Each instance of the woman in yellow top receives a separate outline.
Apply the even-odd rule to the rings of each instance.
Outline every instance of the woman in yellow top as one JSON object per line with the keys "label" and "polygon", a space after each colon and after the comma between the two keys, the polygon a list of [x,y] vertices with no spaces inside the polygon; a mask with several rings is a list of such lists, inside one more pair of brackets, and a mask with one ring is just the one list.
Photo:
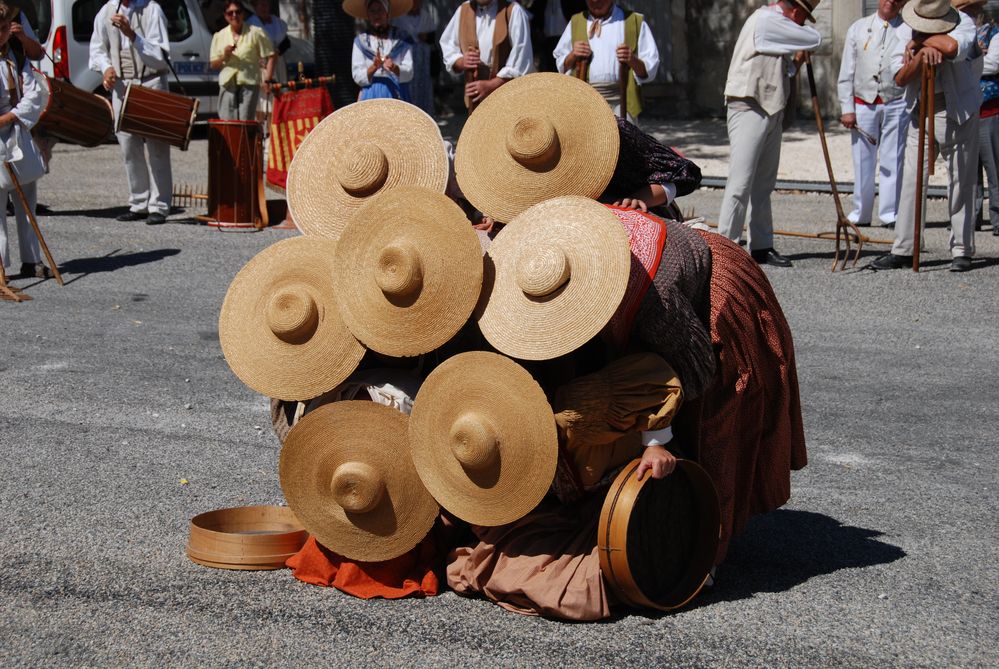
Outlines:
{"label": "woman in yellow top", "polygon": [[[220,70],[219,79],[220,90],[219,103],[219,118],[227,120],[254,120],[261,88],[267,82],[272,80],[277,55],[269,38],[263,30],[245,23],[245,10],[237,0],[229,0],[225,6],[224,16],[228,25],[213,35],[210,51],[210,64],[213,69]],[[262,76],[260,61],[266,61]]]}

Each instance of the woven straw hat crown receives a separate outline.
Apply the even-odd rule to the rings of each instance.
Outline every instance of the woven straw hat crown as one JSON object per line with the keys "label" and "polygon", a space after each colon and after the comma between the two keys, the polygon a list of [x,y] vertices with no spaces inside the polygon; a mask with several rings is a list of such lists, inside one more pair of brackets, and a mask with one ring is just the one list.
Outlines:
{"label": "woven straw hat crown", "polygon": [[960,23],[960,16],[957,10],[951,6],[950,0],[911,0],[901,9],[901,15],[905,23],[915,31],[931,34],[940,34],[950,32]]}

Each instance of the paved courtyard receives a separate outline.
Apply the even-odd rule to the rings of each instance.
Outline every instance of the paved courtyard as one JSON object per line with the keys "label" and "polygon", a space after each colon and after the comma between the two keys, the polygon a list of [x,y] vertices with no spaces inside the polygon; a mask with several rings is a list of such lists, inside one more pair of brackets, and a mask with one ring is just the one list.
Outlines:
{"label": "paved courtyard", "polygon": [[[222,358],[217,336],[218,311],[229,281],[246,260],[290,231],[222,232],[191,223],[182,212],[160,227],[114,221],[126,199],[124,171],[115,145],[91,149],[58,146],[52,174],[41,182],[39,198],[54,210],[40,222],[68,283],[17,281],[35,300],[0,306],[0,502],[5,523],[0,548],[0,662],[5,666],[477,666],[570,667],[619,666],[816,667],[994,666],[999,645],[999,500],[996,471],[999,467],[999,238],[980,232],[974,271],[962,275],[948,272],[944,203],[932,201],[923,272],[875,272],[864,268],[884,247],[869,246],[856,269],[830,274],[832,242],[779,237],[778,248],[796,261],[793,270],[766,268],[794,332],[810,464],[793,477],[793,500],[783,509],[754,521],[734,543],[714,589],[679,614],[626,616],[600,624],[569,624],[511,614],[485,601],[445,594],[426,601],[363,601],[296,581],[288,572],[231,572],[198,567],[184,556],[188,519],[212,508],[283,501],[277,478],[278,444],[269,427],[266,401],[236,380]],[[774,201],[778,227],[799,232],[830,229],[835,213],[828,195],[780,194]],[[176,183],[205,184],[206,142],[173,154]],[[713,220],[720,209],[720,191],[703,190],[683,199],[684,208]]]}

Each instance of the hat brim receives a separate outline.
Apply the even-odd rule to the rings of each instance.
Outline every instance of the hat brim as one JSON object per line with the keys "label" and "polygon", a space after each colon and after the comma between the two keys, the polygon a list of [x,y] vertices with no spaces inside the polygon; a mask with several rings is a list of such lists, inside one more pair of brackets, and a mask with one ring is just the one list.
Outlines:
{"label": "hat brim", "polygon": [[[289,505],[304,527],[325,547],[352,560],[371,562],[388,560],[402,555],[417,545],[431,529],[439,513],[439,507],[418,478],[408,447],[408,417],[397,410],[368,401],[347,401],[327,404],[305,415],[290,432],[280,455],[279,474],[281,486]],[[338,503],[331,485],[338,468],[347,463],[362,463],[375,472],[385,487],[376,505],[362,513],[347,511]]]}
{"label": "hat brim", "polygon": [[[534,509],[547,493],[554,478],[558,448],[558,440],[554,415],[542,389],[525,369],[506,357],[491,352],[475,351],[453,356],[437,367],[425,380],[414,402],[409,427],[409,435],[414,465],[426,487],[443,507],[460,518],[475,525],[498,526],[513,522]],[[470,417],[478,424],[487,426],[495,442],[495,456],[483,466],[470,469],[459,460],[454,449],[464,436],[457,426]]]}
{"label": "hat brim", "polygon": [[[344,320],[354,336],[371,349],[383,354],[398,357],[414,356],[432,351],[449,341],[469,319],[480,295],[483,272],[481,244],[462,209],[445,195],[421,187],[399,187],[374,198],[358,211],[345,228],[338,242],[333,276]],[[420,277],[411,293],[400,295],[384,291],[379,282],[402,272],[407,261],[418,264]],[[409,257],[403,259],[385,255],[392,249],[401,250]]]}
{"label": "hat brim", "polygon": [[812,13],[811,8],[809,7],[799,0],[791,0],[799,7],[805,11],[807,19],[815,24],[816,20]]}
{"label": "hat brim", "polygon": [[[497,235],[488,249],[482,293],[476,312],[479,328],[491,345],[506,355],[523,360],[547,360],[572,352],[601,331],[615,313],[625,293],[631,266],[631,255],[627,234],[613,211],[595,201],[577,196],[566,196],[538,204],[519,215]],[[563,253],[569,267],[569,276],[563,285],[548,295],[537,297],[525,293],[518,277],[518,267],[531,262],[532,257],[546,249],[555,249]]]}
{"label": "hat brim", "polygon": [[959,11],[952,7],[948,7],[948,11],[943,17],[935,18],[928,18],[918,15],[915,10],[916,2],[909,2],[901,9],[902,20],[915,31],[928,34],[945,34],[954,29],[961,22]]}
{"label": "hat brim", "polygon": [[[219,317],[219,338],[225,359],[236,376],[253,390],[270,397],[289,401],[310,399],[331,390],[349,376],[358,365],[365,351],[343,322],[334,293],[332,277],[335,242],[297,237],[279,241],[260,252],[239,271],[227,291]],[[278,295],[289,291],[308,296],[318,310],[318,322],[313,333],[304,341],[290,343],[275,335],[267,316],[271,303]]]}
{"label": "hat brim", "polygon": [[[596,199],[603,193],[613,176],[620,148],[620,137],[613,111],[599,93],[587,83],[566,75],[550,73],[535,73],[511,80],[492,93],[468,118],[457,143],[455,158],[456,177],[463,194],[478,210],[500,222],[509,222],[517,215],[534,205],[549,199],[565,195],[579,195]],[[558,149],[552,161],[533,168],[515,160],[507,146],[518,122],[539,121],[551,124],[558,139]]]}
{"label": "hat brim", "polygon": [[[368,19],[367,7],[370,0],[344,0],[343,5],[344,12],[357,19],[364,20]],[[408,13],[412,8],[412,0],[392,0],[389,4],[389,18],[393,19]]]}
{"label": "hat brim", "polygon": [[[351,104],[332,113],[311,130],[299,146],[289,167],[287,179],[287,198],[289,211],[296,225],[306,235],[337,239],[349,219],[371,198],[401,185],[417,185],[443,194],[447,184],[449,169],[448,158],[439,128],[434,120],[415,105],[392,99],[373,99]],[[384,156],[389,168],[384,183],[374,191],[360,196],[347,191],[342,184],[344,164],[355,148],[376,147]]]}

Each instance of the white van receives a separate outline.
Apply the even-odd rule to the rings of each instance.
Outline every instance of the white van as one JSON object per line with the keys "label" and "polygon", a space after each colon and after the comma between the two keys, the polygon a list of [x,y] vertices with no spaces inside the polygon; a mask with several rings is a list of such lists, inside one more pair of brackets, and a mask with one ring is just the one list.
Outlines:
{"label": "white van", "polygon": [[[48,75],[69,80],[77,87],[88,91],[103,92],[100,74],[89,69],[89,43],[93,30],[94,17],[108,0],[26,0],[24,4],[32,4],[36,16],[32,18],[30,10],[25,13],[37,26],[38,37],[50,57],[43,60],[40,67]],[[209,69],[209,51],[213,32],[207,24],[199,2],[195,0],[157,0],[166,15],[170,48],[170,58],[186,94],[200,100],[199,117],[213,116],[217,113],[218,75]],[[290,69],[303,60],[309,75],[314,68],[314,57],[311,43],[291,37],[292,48],[284,55]],[[169,73],[170,89],[179,93],[178,82]],[[206,7],[221,4],[221,0],[205,0]]]}

